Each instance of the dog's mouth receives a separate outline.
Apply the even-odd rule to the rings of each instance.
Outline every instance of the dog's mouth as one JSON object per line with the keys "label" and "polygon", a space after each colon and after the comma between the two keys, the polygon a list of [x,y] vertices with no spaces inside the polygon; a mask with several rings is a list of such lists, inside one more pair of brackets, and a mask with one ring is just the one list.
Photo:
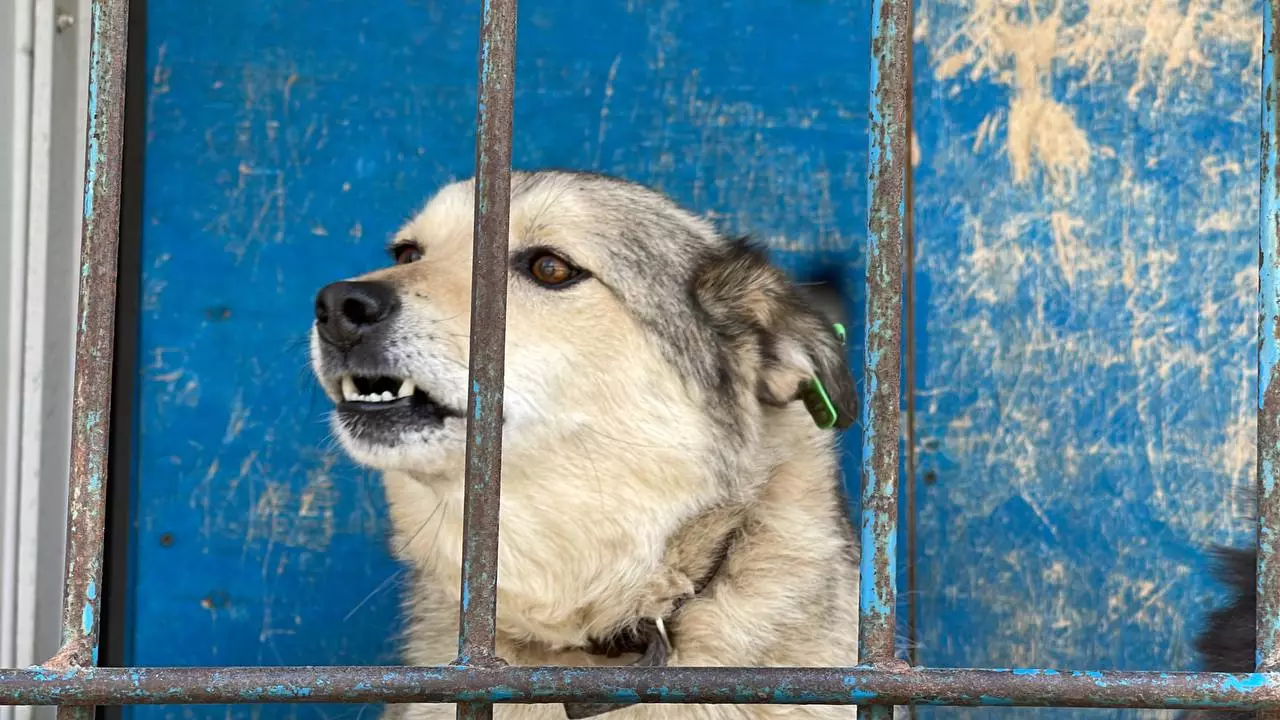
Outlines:
{"label": "dog's mouth", "polygon": [[347,403],[382,405],[413,399],[416,395],[419,400],[430,401],[430,397],[418,388],[412,380],[385,376],[366,377],[347,374],[341,377],[342,402]]}
{"label": "dog's mouth", "polygon": [[390,424],[400,427],[416,424],[439,424],[449,417],[463,417],[461,412],[448,406],[421,388],[411,379],[388,375],[365,375],[343,374],[339,381],[340,401],[338,405],[338,412],[348,418],[364,418],[366,422],[384,419]]}

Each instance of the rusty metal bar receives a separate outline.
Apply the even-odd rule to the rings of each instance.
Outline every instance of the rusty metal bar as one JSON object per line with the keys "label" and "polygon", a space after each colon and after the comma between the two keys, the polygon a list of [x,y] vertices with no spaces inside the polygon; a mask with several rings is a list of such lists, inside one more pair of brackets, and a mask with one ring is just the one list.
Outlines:
{"label": "rusty metal bar", "polygon": [[551,703],[571,702],[870,705],[1034,706],[1136,708],[1280,708],[1280,674],[1121,672],[985,669],[763,668],[593,667],[432,667],[331,667],[109,668],[0,670],[0,705],[80,703],[115,704],[175,704],[368,702]]}
{"label": "rusty metal bar", "polygon": [[[459,655],[456,664],[480,667],[501,667],[495,646],[503,413],[506,310],[517,0],[483,0],[478,57],[475,194],[467,431],[461,591],[459,601]],[[458,703],[457,720],[492,720],[492,705],[482,703]]]}
{"label": "rusty metal bar", "polygon": [[[910,165],[910,129],[912,0],[874,0],[872,8],[870,130],[868,181],[869,196],[866,283],[865,402],[863,408],[864,443],[862,477],[859,662],[886,671],[906,671],[906,665],[895,658],[896,557],[898,526],[898,501],[904,253],[909,218],[907,214]],[[873,705],[866,715],[873,720],[893,718],[893,704]]]}
{"label": "rusty metal bar", "polygon": [[472,287],[470,331],[469,378],[460,622],[459,663],[479,665],[494,659],[499,506],[500,490],[508,250],[515,27],[515,0],[485,0],[482,16],[480,44]]}
{"label": "rusty metal bar", "polygon": [[[87,132],[77,339],[76,343],[66,557],[61,650],[46,664],[51,667],[73,668],[97,665],[98,655],[111,400],[125,95],[128,0],[92,0]],[[60,707],[59,720],[90,720],[94,715],[93,706]]]}
{"label": "rusty metal bar", "polygon": [[[1276,546],[1280,539],[1280,493],[1277,489],[1277,474],[1280,470],[1280,382],[1275,382],[1280,369],[1280,213],[1280,190],[1277,186],[1277,97],[1277,54],[1280,50],[1280,36],[1275,25],[1280,19],[1274,0],[1263,2],[1263,95],[1261,143],[1259,299],[1260,303],[1257,440],[1258,464],[1257,498],[1258,520],[1257,543],[1257,627],[1256,659],[1259,670],[1274,671],[1280,669],[1280,554]],[[1266,716],[1280,719],[1280,711]]]}

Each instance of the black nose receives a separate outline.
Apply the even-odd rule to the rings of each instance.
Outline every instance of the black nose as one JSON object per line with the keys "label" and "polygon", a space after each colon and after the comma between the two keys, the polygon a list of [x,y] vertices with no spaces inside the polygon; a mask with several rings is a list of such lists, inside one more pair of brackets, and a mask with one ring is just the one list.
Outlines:
{"label": "black nose", "polygon": [[322,288],[317,295],[315,305],[316,328],[321,337],[332,344],[349,348],[357,343],[364,334],[389,318],[398,310],[400,304],[396,292],[390,285],[380,282],[337,282]]}

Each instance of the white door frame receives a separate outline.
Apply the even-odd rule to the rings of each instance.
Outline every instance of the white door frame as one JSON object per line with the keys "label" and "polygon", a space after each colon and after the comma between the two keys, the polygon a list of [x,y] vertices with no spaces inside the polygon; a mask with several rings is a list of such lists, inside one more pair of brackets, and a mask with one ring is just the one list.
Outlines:
{"label": "white door frame", "polygon": [[[11,0],[0,3],[0,666],[21,667],[43,662],[59,648],[70,416],[83,177],[90,0]],[[0,708],[0,720],[28,720],[34,715],[29,708]]]}

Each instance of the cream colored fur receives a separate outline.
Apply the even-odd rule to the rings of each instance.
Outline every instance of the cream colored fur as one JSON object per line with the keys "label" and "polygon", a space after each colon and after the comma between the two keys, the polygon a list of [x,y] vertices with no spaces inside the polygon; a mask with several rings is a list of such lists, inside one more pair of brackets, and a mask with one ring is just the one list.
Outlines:
{"label": "cream colored fur", "polygon": [[[718,540],[737,527],[739,534],[714,585],[678,613],[671,664],[686,666],[786,665],[847,666],[856,664],[858,582],[855,551],[837,478],[835,432],[818,430],[799,401],[777,408],[759,404],[738,420],[748,429],[736,448],[726,453],[722,428],[707,418],[718,398],[692,388],[609,287],[589,281],[570,291],[549,291],[513,275],[509,285],[498,609],[498,653],[512,664],[586,665],[630,662],[631,656],[609,661],[576,648],[630,618],[660,615],[709,568]],[[336,421],[337,435],[354,460],[382,471],[393,525],[392,549],[416,576],[407,590],[403,662],[417,665],[448,664],[456,655],[463,493],[463,421],[450,418],[440,430],[406,436],[393,445],[363,443]],[[423,260],[366,275],[395,285],[404,304],[393,350],[419,387],[457,407],[465,409],[474,185],[467,180],[444,188],[398,235],[423,246]],[[606,282],[617,259],[610,239],[630,207],[638,214],[660,210],[711,245],[721,241],[709,224],[627,184],[583,181],[567,174],[515,193],[511,210],[511,250],[538,244],[554,245]],[[602,716],[602,720],[677,718],[854,717],[853,707],[639,705]],[[564,720],[560,705],[498,705],[499,720]],[[387,715],[416,720],[453,718],[451,704],[389,707]],[[316,367],[328,394],[338,398],[337,379],[325,376],[317,355]],[[735,481],[726,485],[715,470],[733,462]],[[679,260],[688,249],[672,245],[669,255]]]}

